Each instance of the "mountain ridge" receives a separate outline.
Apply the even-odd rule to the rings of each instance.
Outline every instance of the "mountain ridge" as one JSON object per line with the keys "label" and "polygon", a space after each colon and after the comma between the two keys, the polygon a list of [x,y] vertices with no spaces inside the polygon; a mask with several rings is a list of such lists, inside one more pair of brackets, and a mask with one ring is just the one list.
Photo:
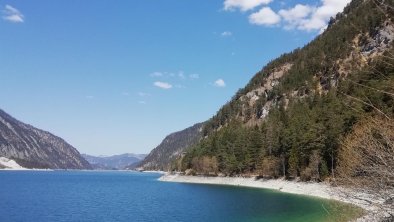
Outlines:
{"label": "mountain ridge", "polygon": [[126,168],[131,165],[135,165],[142,161],[147,155],[145,154],[140,154],[127,153],[123,154],[108,156],[102,156],[104,155],[96,156],[86,154],[82,154],[83,157],[91,164],[94,169],[107,170],[122,170]]}
{"label": "mountain ridge", "polygon": [[85,159],[81,157],[80,153],[63,139],[50,133],[50,132],[38,129],[31,125],[22,122],[16,119],[4,111],[0,109],[0,156],[14,160],[20,165],[26,168],[39,168],[62,169],[91,169],[90,164]]}
{"label": "mountain ridge", "polygon": [[158,170],[162,171],[170,169],[173,161],[180,157],[187,148],[197,143],[202,137],[202,128],[204,123],[199,123],[180,131],[172,133],[165,137],[161,143],[149,153],[147,157],[139,164],[136,167],[141,170]]}

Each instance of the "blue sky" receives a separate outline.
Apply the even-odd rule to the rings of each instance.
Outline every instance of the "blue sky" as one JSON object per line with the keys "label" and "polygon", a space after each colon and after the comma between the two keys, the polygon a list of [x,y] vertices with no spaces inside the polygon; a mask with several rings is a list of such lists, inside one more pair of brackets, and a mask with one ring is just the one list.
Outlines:
{"label": "blue sky", "polygon": [[330,16],[341,10],[348,0],[294,0],[288,1],[266,0],[143,0],[121,1],[97,0],[46,0],[34,1],[18,0],[12,1],[0,0],[0,100],[2,109],[20,120],[51,132],[63,138],[81,152],[97,155],[108,155],[128,152],[147,153],[161,142],[166,135],[208,119],[243,86],[268,62],[281,54],[302,46],[314,38],[324,27]]}

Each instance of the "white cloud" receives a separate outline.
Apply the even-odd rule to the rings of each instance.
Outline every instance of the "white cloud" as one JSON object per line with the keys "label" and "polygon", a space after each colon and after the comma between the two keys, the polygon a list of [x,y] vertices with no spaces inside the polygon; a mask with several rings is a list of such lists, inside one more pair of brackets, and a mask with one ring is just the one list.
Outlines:
{"label": "white cloud", "polygon": [[[157,71],[159,72],[154,72],[150,74],[149,75],[154,78],[166,79],[170,79],[187,80],[195,80],[200,78],[199,74],[194,73],[188,74],[183,71],[173,72],[161,72]],[[171,81],[175,81],[177,80],[173,80]]]}
{"label": "white cloud", "polygon": [[273,1],[271,0],[225,0],[224,3],[224,10],[226,10],[226,11],[239,9],[242,11],[246,11],[251,10],[259,6],[268,4]]}
{"label": "white cloud", "polygon": [[[277,25],[285,29],[296,29],[304,31],[318,31],[322,32],[327,26],[330,17],[334,17],[337,13],[342,12],[344,8],[351,0],[320,0],[320,4],[298,4],[293,7],[287,8],[288,9],[283,8],[280,10],[275,12],[269,7],[262,7],[260,10],[249,15],[249,23],[257,25],[268,26]],[[242,11],[247,11],[263,5],[267,5],[274,0],[224,0],[224,10],[230,10],[239,9]],[[280,7],[285,7],[285,2],[279,2]]]}
{"label": "white cloud", "polygon": [[186,88],[186,86],[179,84],[178,84],[174,86],[176,87],[174,88],[182,89]]}
{"label": "white cloud", "polygon": [[91,95],[88,95],[84,97],[87,99],[94,99],[95,97]]}
{"label": "white cloud", "polygon": [[297,28],[301,30],[311,31],[318,30],[322,31],[326,28],[328,20],[339,12],[343,11],[344,7],[352,0],[322,0],[321,5],[315,8],[312,13],[311,16],[304,20]]}
{"label": "white cloud", "polygon": [[330,18],[335,16],[339,12],[343,11],[344,7],[352,0],[321,0],[320,5],[316,6],[298,4],[291,8],[287,9],[281,9],[278,13],[283,20],[282,27],[286,29],[296,29],[306,31],[318,31],[322,32],[327,26],[327,24]]}
{"label": "white cloud", "polygon": [[189,77],[191,79],[199,79],[200,78],[199,74],[190,74]]}
{"label": "white cloud", "polygon": [[186,78],[183,71],[179,71],[178,73],[178,77],[181,79],[185,79]]}
{"label": "white cloud", "polygon": [[146,104],[146,101],[140,101],[137,103],[144,105]]}
{"label": "white cloud", "polygon": [[150,95],[149,93],[142,92],[138,92],[138,95],[141,97],[151,96]]}
{"label": "white cloud", "polygon": [[304,22],[305,22],[305,18],[309,16],[313,11],[312,7],[308,5],[297,4],[296,6],[290,9],[283,9],[278,12],[278,13],[283,19],[286,23],[284,26],[287,29],[291,29],[295,28],[299,26]]}
{"label": "white cloud", "polygon": [[264,25],[269,26],[277,24],[281,21],[281,17],[276,13],[269,7],[263,7],[263,8],[259,10],[260,11],[254,13],[249,16],[249,22],[253,24],[260,25]]}
{"label": "white cloud", "polygon": [[149,75],[152,77],[161,77],[165,75],[161,72],[154,72]]}
{"label": "white cloud", "polygon": [[225,31],[221,33],[222,38],[223,37],[227,37],[232,36],[233,33],[229,31]]}
{"label": "white cloud", "polygon": [[170,84],[165,82],[161,82],[158,81],[153,83],[154,85],[154,86],[158,87],[162,89],[171,89],[173,86]]}
{"label": "white cloud", "polygon": [[215,81],[214,84],[216,87],[225,87],[226,85],[223,79],[219,79]]}
{"label": "white cloud", "polygon": [[24,15],[17,9],[9,5],[6,5],[3,11],[2,10],[3,18],[4,20],[15,23],[23,23],[24,21]]}
{"label": "white cloud", "polygon": [[128,92],[123,92],[122,95],[125,96],[130,96],[130,93]]}

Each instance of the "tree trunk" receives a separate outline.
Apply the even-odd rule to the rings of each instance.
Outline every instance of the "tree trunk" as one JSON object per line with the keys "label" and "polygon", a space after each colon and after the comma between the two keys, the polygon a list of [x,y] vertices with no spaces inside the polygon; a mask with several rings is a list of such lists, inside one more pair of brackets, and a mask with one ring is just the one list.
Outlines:
{"label": "tree trunk", "polygon": [[335,179],[334,168],[334,153],[332,149],[331,156],[331,170],[332,178]]}

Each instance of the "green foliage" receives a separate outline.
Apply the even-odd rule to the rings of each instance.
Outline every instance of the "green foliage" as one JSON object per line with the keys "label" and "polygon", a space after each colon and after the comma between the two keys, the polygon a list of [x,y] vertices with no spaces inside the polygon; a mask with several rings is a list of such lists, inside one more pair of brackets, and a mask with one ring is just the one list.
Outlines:
{"label": "green foliage", "polygon": [[[346,77],[340,77],[337,62],[346,58],[353,52],[353,41],[357,36],[368,35],[373,36],[388,17],[394,17],[394,13],[389,6],[385,14],[375,1],[354,0],[342,14],[338,14],[325,32],[303,48],[284,55],[273,61],[255,75],[246,87],[239,90],[233,98],[210,120],[205,124],[203,141],[191,148],[182,160],[182,170],[192,168],[198,173],[204,173],[193,167],[193,158],[216,157],[219,172],[226,175],[245,174],[257,174],[261,176],[276,177],[282,176],[293,177],[301,176],[306,180],[321,180],[333,173],[337,163],[338,150],[341,139],[348,134],[355,123],[362,117],[368,115],[384,115],[388,117],[394,116],[394,82],[393,47],[380,59],[371,60],[361,70],[357,68],[351,69]],[[292,64],[291,68],[275,87],[264,94],[251,106],[242,99],[248,93],[264,85],[266,79],[273,71],[287,63]],[[267,102],[273,103],[269,114],[255,126],[248,125],[250,119],[259,119],[262,115],[261,110]],[[322,87],[323,93],[316,89],[317,84]],[[295,92],[298,96],[289,96]],[[385,1],[392,5],[392,1]]]}

